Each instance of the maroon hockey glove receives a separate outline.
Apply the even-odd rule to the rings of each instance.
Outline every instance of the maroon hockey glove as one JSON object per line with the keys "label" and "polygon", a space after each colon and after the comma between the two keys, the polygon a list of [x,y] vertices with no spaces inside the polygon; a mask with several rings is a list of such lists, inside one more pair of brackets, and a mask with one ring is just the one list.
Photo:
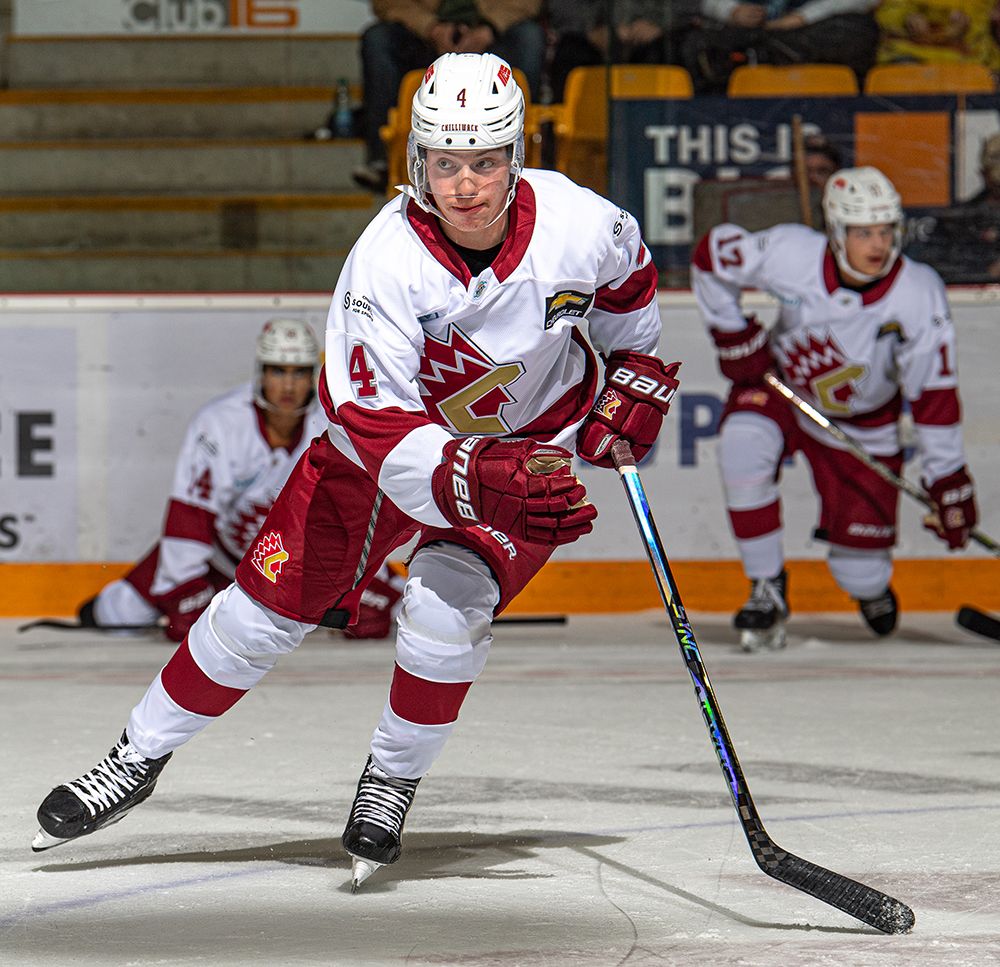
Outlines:
{"label": "maroon hockey glove", "polygon": [[577,453],[584,460],[598,467],[612,467],[611,446],[621,438],[629,443],[637,462],[644,457],[655,441],[670,402],[679,385],[676,375],[682,363],[676,362],[666,365],[657,357],[629,351],[616,351],[607,358],[605,383],[602,391],[578,432]]}
{"label": "maroon hockey glove", "polygon": [[586,489],[570,471],[571,453],[560,447],[540,444],[532,440],[509,441],[492,438],[470,437],[446,443],[443,451],[444,461],[434,471],[432,482],[433,494],[438,507],[453,526],[463,528],[478,525],[487,525],[511,537],[534,543],[559,545],[572,542],[592,530],[592,521],[597,515],[596,507],[585,502]]}
{"label": "maroon hockey glove", "polygon": [[751,316],[746,319],[747,327],[736,332],[725,332],[713,327],[710,331],[718,351],[718,363],[722,376],[739,386],[751,386],[759,384],[763,379],[765,373],[774,368],[775,361],[769,345],[768,332]]}
{"label": "maroon hockey glove", "polygon": [[369,583],[362,594],[358,611],[358,621],[344,629],[345,636],[352,639],[385,639],[390,634],[393,616],[393,609],[402,596],[400,591],[375,576]]}
{"label": "maroon hockey glove", "polygon": [[924,487],[936,505],[936,512],[926,516],[923,521],[925,528],[932,531],[947,543],[949,550],[960,549],[968,543],[970,532],[976,525],[978,518],[973,481],[968,474],[966,468],[962,468]]}
{"label": "maroon hockey glove", "polygon": [[164,630],[166,637],[172,641],[179,642],[183,640],[196,620],[207,607],[215,593],[215,588],[207,577],[199,577],[190,580],[166,593],[155,597],[154,602],[167,618],[167,624]]}

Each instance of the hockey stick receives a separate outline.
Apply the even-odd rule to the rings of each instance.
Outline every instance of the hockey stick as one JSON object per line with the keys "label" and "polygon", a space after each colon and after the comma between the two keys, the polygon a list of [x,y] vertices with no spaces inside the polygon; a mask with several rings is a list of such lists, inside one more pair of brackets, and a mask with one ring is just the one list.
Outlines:
{"label": "hockey stick", "polygon": [[792,118],[791,131],[792,135],[793,165],[794,179],[797,191],[801,220],[805,226],[813,229],[812,204],[806,164],[804,140],[801,115],[795,114]]}
{"label": "hockey stick", "polygon": [[[903,477],[896,474],[886,466],[872,457],[864,448],[836,425],[801,397],[774,374],[769,372],[764,377],[765,381],[796,408],[841,443],[853,456],[883,479],[916,500],[934,513],[938,510],[933,500],[926,492]],[[996,556],[1000,556],[1000,544],[980,531],[973,528],[968,536]]]}
{"label": "hockey stick", "polygon": [[102,632],[126,632],[153,630],[161,628],[162,624],[128,624],[99,626],[82,624],[78,622],[58,619],[40,619],[18,626],[18,632],[23,632],[36,628],[56,628],[66,630]]}
{"label": "hockey stick", "polygon": [[974,633],[993,640],[1000,641],[1000,621],[993,617],[971,606],[966,605],[960,608],[956,615],[956,621],[958,625]]}
{"label": "hockey stick", "polygon": [[913,911],[900,901],[872,888],[803,859],[780,848],[766,832],[753,801],[676,586],[629,445],[622,440],[612,446],[612,456],[625,488],[635,520],[643,539],[659,592],[691,678],[741,825],[756,863],[768,875],[837,908],[884,933],[893,934],[910,932],[916,919]]}

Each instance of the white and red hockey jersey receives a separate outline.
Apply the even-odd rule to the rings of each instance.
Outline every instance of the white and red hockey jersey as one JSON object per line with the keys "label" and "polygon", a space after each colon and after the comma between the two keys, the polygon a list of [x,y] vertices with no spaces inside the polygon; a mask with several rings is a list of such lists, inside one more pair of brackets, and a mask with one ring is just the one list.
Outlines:
{"label": "white and red hockey jersey", "polygon": [[300,437],[292,448],[272,448],[265,437],[263,415],[254,402],[253,386],[248,382],[212,400],[200,408],[188,426],[177,462],[159,550],[158,565],[150,592],[157,596],[206,573],[209,564],[230,578],[294,466],[312,438],[324,432],[327,421],[315,396],[304,420]]}
{"label": "white and red hockey jersey", "polygon": [[656,299],[657,273],[632,215],[556,172],[527,170],[521,180],[510,213],[509,233],[492,265],[474,277],[443,234],[437,221],[404,195],[386,205],[358,240],[341,274],[328,317],[325,370],[319,390],[331,421],[330,439],[350,460],[364,467],[388,497],[414,519],[434,526],[449,526],[431,496],[431,478],[446,443],[456,436],[483,435],[530,437],[573,449],[577,429],[594,402],[598,377],[597,361],[580,328],[586,319],[590,344],[605,356],[619,348],[654,353],[662,326]]}
{"label": "white and red hockey jersey", "polygon": [[[843,287],[825,235],[800,225],[784,224],[754,234],[729,223],[714,227],[697,245],[692,264],[692,286],[706,326],[731,333],[746,326],[740,303],[740,289],[753,287],[771,293],[779,302],[778,318],[770,333],[771,345],[785,378],[806,399],[875,455],[888,456],[900,450],[899,418],[904,400],[909,404],[918,441],[924,479],[930,484],[965,464],[960,422],[955,337],[944,285],[934,269],[901,255],[886,276],[859,290]],[[826,445],[836,445],[824,431],[798,412],[801,429]]]}

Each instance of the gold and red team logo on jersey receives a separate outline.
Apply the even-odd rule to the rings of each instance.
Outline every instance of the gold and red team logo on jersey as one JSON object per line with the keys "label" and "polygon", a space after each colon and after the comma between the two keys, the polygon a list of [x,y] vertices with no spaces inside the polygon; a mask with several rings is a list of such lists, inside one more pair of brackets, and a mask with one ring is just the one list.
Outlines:
{"label": "gold and red team logo on jersey", "polygon": [[614,414],[621,404],[621,400],[617,393],[612,389],[606,389],[596,401],[593,410],[595,413],[603,416],[609,420],[613,419]]}
{"label": "gold and red team logo on jersey", "polygon": [[525,372],[521,362],[497,363],[489,357],[464,333],[456,326],[449,326],[444,341],[426,335],[423,355],[420,361],[419,379],[424,406],[434,421],[464,434],[501,434],[511,431],[502,415],[504,406],[516,399],[507,388]]}
{"label": "gold and red team logo on jersey", "polygon": [[252,551],[251,561],[254,567],[270,582],[276,583],[284,563],[289,559],[289,555],[283,546],[281,535],[277,532],[271,531],[259,541]]}
{"label": "gold and red team logo on jersey", "polygon": [[791,382],[811,393],[818,401],[825,412],[836,415],[849,415],[851,411],[851,398],[857,394],[857,383],[867,375],[867,368],[860,364],[848,362],[843,351],[829,332],[822,339],[813,333],[808,333],[781,347],[785,360],[784,370]]}
{"label": "gold and red team logo on jersey", "polygon": [[544,329],[549,330],[556,321],[565,316],[572,318],[580,318],[584,317],[594,301],[595,293],[585,293],[573,290],[565,290],[556,293],[546,298],[546,309],[544,323]]}

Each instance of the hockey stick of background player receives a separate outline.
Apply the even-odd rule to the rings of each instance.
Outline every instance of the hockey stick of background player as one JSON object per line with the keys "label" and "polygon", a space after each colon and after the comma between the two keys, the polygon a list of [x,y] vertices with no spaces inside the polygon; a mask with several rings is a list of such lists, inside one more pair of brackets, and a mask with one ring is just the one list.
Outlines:
{"label": "hockey stick of background player", "polygon": [[809,228],[813,228],[812,205],[806,162],[804,138],[802,128],[802,120],[800,114],[794,114],[792,118],[792,124],[791,128],[794,178],[797,191],[801,219],[802,223]]}
{"label": "hockey stick of background player", "polygon": [[757,865],[768,875],[837,908],[884,933],[893,934],[910,932],[916,920],[913,911],[903,903],[879,891],[805,860],[780,848],[766,832],[753,801],[671,572],[629,445],[622,440],[612,445],[612,457],[620,475],[637,525],[642,537],[659,592],[693,684],[740,822]]}
{"label": "hockey stick of background player", "polygon": [[[766,373],[765,381],[801,412],[835,438],[854,456],[867,467],[889,483],[915,499],[933,512],[937,511],[929,495],[906,479],[894,473],[882,463],[876,460],[855,441],[772,373]],[[1000,622],[976,608],[966,605],[957,612],[956,621],[959,625],[977,634],[1000,641]],[[974,528],[970,533],[971,538],[996,556],[1000,556],[1000,544]]]}
{"label": "hockey stick of background player", "polygon": [[[767,383],[796,408],[841,443],[853,456],[883,479],[919,502],[932,512],[936,514],[936,505],[928,494],[905,478],[896,474],[886,466],[874,458],[858,443],[789,387],[773,373],[767,373],[764,377]],[[971,529],[969,537],[996,556],[1000,557],[1000,544],[976,529]]]}

